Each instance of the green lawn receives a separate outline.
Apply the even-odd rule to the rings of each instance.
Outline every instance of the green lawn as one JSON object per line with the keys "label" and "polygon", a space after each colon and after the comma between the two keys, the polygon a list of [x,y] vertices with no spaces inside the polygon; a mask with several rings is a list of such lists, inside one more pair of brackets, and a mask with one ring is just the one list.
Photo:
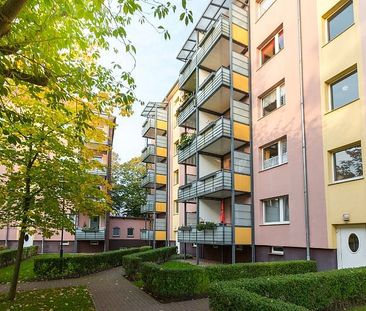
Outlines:
{"label": "green lawn", "polygon": [[[20,270],[19,281],[30,281],[35,279],[35,276],[33,271],[34,261],[35,258],[46,258],[57,257],[60,255],[58,254],[42,254],[33,257],[26,260],[22,261]],[[12,265],[0,269],[0,283],[4,283],[11,282],[12,277],[13,273],[14,265]],[[77,254],[64,254],[65,257],[79,255]]]}
{"label": "green lawn", "polygon": [[359,306],[361,307],[356,307],[349,310],[350,311],[366,311],[366,306]]}
{"label": "green lawn", "polygon": [[200,266],[196,266],[191,264],[187,262],[177,261],[170,261],[163,263],[161,266],[165,268],[177,269],[181,269],[188,268],[186,267],[192,268],[192,266],[199,268],[201,268]]}
{"label": "green lawn", "polygon": [[95,308],[88,290],[84,287],[69,287],[67,288],[51,289],[17,293],[15,302],[11,302],[4,300],[4,296],[0,296],[0,310],[25,311],[54,310],[52,311],[95,311]]}

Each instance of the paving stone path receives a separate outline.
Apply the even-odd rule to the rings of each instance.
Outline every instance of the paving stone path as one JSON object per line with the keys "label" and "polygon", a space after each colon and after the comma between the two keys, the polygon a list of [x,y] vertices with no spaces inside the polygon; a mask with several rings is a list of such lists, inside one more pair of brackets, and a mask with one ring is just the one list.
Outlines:
{"label": "paving stone path", "polygon": [[[60,280],[40,282],[27,282],[18,284],[18,290],[25,291],[40,289],[85,285],[91,294],[97,311],[209,311],[208,303],[208,299],[204,299],[164,304],[160,303],[125,279],[122,274],[122,269],[120,267],[76,279]],[[0,292],[6,292],[8,289],[8,285],[0,285]]]}

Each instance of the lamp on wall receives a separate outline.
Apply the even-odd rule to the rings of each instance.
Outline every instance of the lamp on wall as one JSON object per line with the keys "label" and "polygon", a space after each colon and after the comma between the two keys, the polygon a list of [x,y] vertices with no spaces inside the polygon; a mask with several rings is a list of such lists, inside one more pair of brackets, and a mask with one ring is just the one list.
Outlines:
{"label": "lamp on wall", "polygon": [[350,214],[348,213],[344,213],[343,216],[343,221],[348,222],[350,221]]}

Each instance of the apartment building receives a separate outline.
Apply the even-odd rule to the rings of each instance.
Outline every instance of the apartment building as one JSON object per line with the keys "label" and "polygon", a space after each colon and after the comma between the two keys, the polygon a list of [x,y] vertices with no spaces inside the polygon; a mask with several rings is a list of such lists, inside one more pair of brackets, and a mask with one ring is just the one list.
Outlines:
{"label": "apartment building", "polygon": [[[69,215],[74,218],[75,228],[75,234],[64,231],[62,235],[61,231],[49,238],[45,238],[40,234],[30,235],[26,235],[24,246],[38,245],[41,252],[58,252],[61,246],[61,242],[65,252],[95,252],[129,246],[137,246],[145,244],[140,241],[139,230],[144,227],[144,220],[135,218],[113,217],[108,214],[104,215],[96,215],[92,216],[79,214],[80,215]],[[92,173],[101,176],[110,182],[111,178],[112,144],[113,145],[115,117],[101,116],[96,126],[104,132],[105,140],[100,140],[90,141],[87,146],[94,154],[94,159],[102,164],[102,167],[92,171]],[[19,234],[19,228],[9,226],[0,230],[0,244],[16,248]]]}
{"label": "apartment building", "polygon": [[[359,0],[253,0],[247,1],[211,0],[178,54],[178,59],[184,62],[178,81],[179,99],[169,115],[167,128],[173,128],[168,140],[168,177],[167,186],[169,197],[167,209],[174,215],[170,236],[175,232],[180,251],[193,254],[197,257],[227,262],[246,261],[266,261],[300,259],[317,259],[319,269],[342,268],[366,265],[366,213],[363,207],[366,201],[365,181],[363,177],[363,159],[365,155],[366,2]],[[176,218],[181,223],[177,229]]]}

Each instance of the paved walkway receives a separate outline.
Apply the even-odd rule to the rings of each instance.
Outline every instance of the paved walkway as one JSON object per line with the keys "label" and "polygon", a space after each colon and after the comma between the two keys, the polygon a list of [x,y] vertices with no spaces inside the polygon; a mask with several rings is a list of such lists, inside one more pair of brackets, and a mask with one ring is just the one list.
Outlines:
{"label": "paved walkway", "polygon": [[[122,269],[121,267],[76,279],[60,280],[41,282],[34,282],[20,283],[17,290],[26,291],[40,289],[65,287],[72,286],[85,285],[91,294],[97,311],[209,311],[208,299],[204,299],[181,302],[177,302],[165,304],[160,303],[125,279],[122,274]],[[8,290],[8,285],[0,285],[0,292],[4,292]]]}

